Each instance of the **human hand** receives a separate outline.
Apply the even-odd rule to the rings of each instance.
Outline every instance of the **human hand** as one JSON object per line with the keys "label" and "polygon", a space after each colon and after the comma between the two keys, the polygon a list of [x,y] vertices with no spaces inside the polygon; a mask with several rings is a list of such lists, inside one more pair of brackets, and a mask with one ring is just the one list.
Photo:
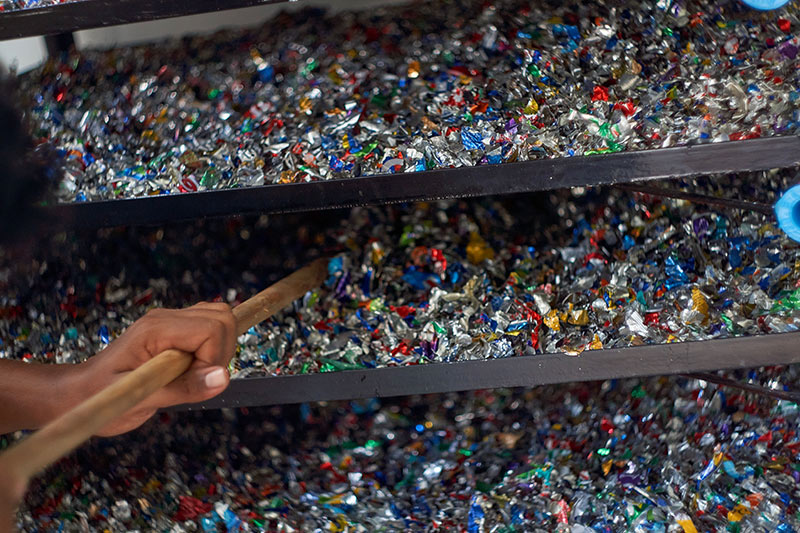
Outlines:
{"label": "human hand", "polygon": [[[123,334],[97,355],[78,365],[33,365],[16,361],[0,361],[0,433],[23,428],[37,428],[60,415],[167,349],[177,349],[195,355],[191,365],[185,373],[100,430],[98,435],[109,436],[127,432],[141,425],[160,408],[183,403],[199,402],[217,395],[227,387],[229,378],[226,367],[234,352],[236,337],[235,319],[228,305],[221,303],[201,303],[183,310],[154,309],[137,321]],[[14,467],[0,454],[0,533],[13,532],[15,509],[20,503],[26,490],[25,481],[14,475]]]}
{"label": "human hand", "polygon": [[100,436],[112,436],[135,429],[148,419],[160,408],[180,404],[204,401],[222,392],[230,382],[226,367],[234,352],[236,340],[235,321],[229,305],[222,303],[200,303],[182,310],[154,309],[137,321],[100,353],[81,365],[83,369],[73,375],[73,397],[80,401],[91,396],[166,349],[176,349],[195,354],[195,358],[187,372],[131,409],[99,432]]}

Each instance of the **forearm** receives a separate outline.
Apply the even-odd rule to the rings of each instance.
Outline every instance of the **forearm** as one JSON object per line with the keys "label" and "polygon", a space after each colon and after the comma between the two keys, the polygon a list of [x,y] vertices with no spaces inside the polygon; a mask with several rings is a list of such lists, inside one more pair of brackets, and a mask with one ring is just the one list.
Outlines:
{"label": "forearm", "polygon": [[0,360],[0,434],[6,433],[22,429],[37,429],[71,407],[80,402],[82,365],[65,364],[61,365],[30,364],[18,361]]}

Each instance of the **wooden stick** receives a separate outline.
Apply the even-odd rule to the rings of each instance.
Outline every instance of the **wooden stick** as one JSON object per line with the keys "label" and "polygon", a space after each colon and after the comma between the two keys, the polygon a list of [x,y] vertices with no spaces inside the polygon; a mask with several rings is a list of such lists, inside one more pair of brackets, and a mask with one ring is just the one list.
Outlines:
{"label": "wooden stick", "polygon": [[[193,355],[179,350],[166,350],[48,424],[38,431],[0,455],[0,469],[15,482],[25,483],[47,466],[73,450],[113,420],[138,404],[143,400],[184,373],[192,363]],[[286,277],[234,308],[233,313],[236,319],[237,335],[241,334],[283,308],[310,290],[320,285],[326,273],[327,260],[319,259]]]}

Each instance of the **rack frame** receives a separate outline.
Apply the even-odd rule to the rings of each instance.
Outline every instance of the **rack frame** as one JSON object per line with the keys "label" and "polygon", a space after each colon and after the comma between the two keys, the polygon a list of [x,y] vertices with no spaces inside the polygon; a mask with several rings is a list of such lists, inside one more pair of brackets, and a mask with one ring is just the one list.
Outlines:
{"label": "rack frame", "polygon": [[[124,225],[149,225],[197,218],[259,213],[288,213],[368,205],[531,192],[564,188],[624,184],[643,181],[800,166],[800,137],[794,135],[759,139],[597,155],[409,173],[301,183],[50,206],[45,210],[68,230]],[[234,379],[224,393],[201,404],[176,406],[174,410],[195,410],[436,393],[502,387],[532,386],[577,381],[673,374],[800,363],[800,331],[759,336],[587,351],[576,357],[555,353],[478,361],[441,363],[303,375]],[[50,54],[57,53],[70,46],[72,31],[225,10],[281,3],[285,0],[175,0],[81,0],[62,4],[0,13],[0,40],[42,35],[50,36]]]}
{"label": "rack frame", "polygon": [[585,351],[577,356],[556,353],[485,360],[427,364],[299,375],[234,379],[223,393],[213,399],[197,404],[176,406],[170,410],[201,410],[401,396],[511,387],[530,387],[549,384],[688,373],[800,363],[800,332],[774,334]]}

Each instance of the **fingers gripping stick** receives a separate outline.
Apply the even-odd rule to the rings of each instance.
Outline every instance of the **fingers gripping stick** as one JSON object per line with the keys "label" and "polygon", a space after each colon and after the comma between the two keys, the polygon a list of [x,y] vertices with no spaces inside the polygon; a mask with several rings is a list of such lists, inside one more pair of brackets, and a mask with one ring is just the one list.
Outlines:
{"label": "fingers gripping stick", "polygon": [[[110,422],[138,404],[150,395],[183,374],[192,364],[193,354],[176,350],[166,350],[50,423],[0,456],[0,472],[4,472],[16,486],[24,486],[31,477],[74,449]],[[310,290],[320,285],[327,271],[327,261],[319,259],[286,277],[234,308],[237,335],[241,334],[283,308]]]}

